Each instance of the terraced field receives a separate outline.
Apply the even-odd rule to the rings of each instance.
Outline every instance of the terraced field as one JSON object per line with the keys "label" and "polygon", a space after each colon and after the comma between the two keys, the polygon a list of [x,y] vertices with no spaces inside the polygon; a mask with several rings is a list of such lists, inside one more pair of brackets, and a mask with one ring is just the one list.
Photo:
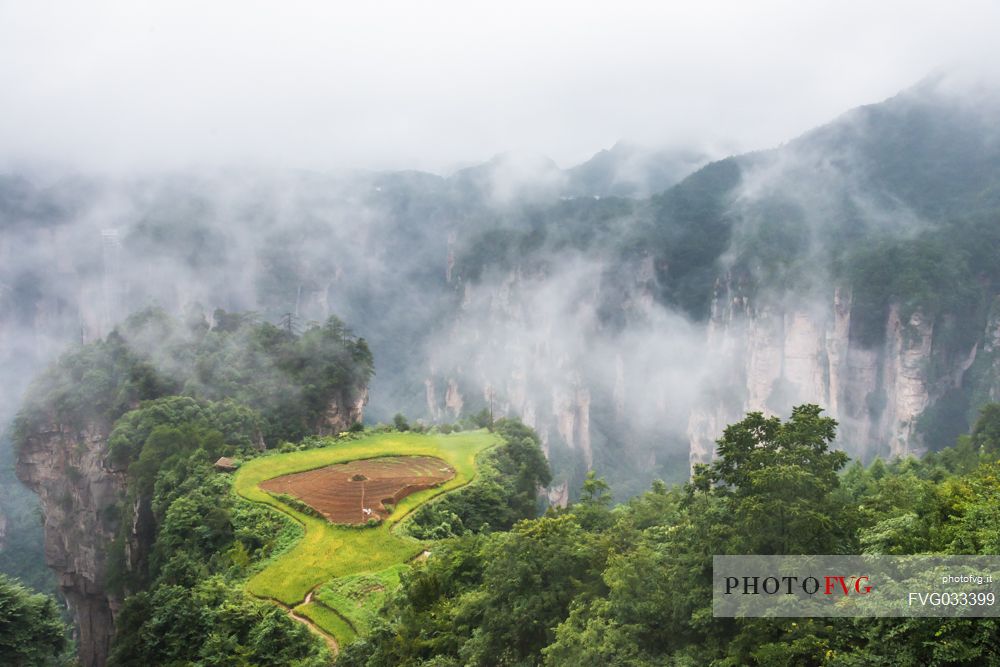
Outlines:
{"label": "terraced field", "polygon": [[[394,529],[412,510],[442,494],[467,484],[475,478],[477,458],[486,450],[499,443],[499,438],[486,430],[440,435],[405,433],[376,434],[322,448],[260,457],[244,464],[234,477],[234,492],[250,501],[264,503],[292,517],[306,528],[304,536],[293,548],[273,560],[266,568],[248,580],[247,590],[258,597],[269,599],[312,621],[318,627],[342,644],[365,632],[370,612],[388,587],[398,580],[398,568],[421,554],[430,544],[397,533]],[[416,489],[384,508],[381,521],[373,527],[340,525],[296,509],[267,491],[278,483],[276,479],[354,462],[362,468],[349,474],[362,474],[380,459],[386,459],[379,468],[390,470],[410,463],[410,472],[436,473],[443,478],[433,486]],[[355,585],[358,577],[374,577],[384,583],[368,587]],[[413,467],[413,456],[422,459],[418,467]],[[453,475],[446,477],[446,467]]]}
{"label": "terraced field", "polygon": [[412,493],[437,486],[455,476],[455,470],[440,458],[423,456],[387,457],[357,460],[275,478],[261,483],[259,487],[273,493],[286,494],[301,500],[333,523],[344,524],[364,524],[371,520],[379,521],[389,516],[391,508]]}

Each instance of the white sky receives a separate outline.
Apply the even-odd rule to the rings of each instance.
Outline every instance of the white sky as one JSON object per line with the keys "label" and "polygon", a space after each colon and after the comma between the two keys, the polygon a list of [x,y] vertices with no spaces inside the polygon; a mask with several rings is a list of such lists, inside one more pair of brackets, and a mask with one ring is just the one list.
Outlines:
{"label": "white sky", "polygon": [[447,169],[509,150],[545,154],[567,167],[622,138],[653,146],[696,145],[727,153],[775,145],[856,105],[882,100],[934,71],[964,63],[999,61],[1000,2],[701,0],[686,2],[557,2],[409,0],[293,1],[47,2],[43,0],[0,0],[0,167],[24,160],[54,162],[95,169],[172,168],[194,165],[246,164],[325,169],[342,167]]}

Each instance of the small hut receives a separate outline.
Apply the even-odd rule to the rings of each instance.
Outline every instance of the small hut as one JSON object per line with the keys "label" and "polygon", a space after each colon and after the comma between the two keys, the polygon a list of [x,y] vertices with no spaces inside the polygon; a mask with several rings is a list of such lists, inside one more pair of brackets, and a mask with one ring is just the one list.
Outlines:
{"label": "small hut", "polygon": [[227,457],[220,457],[214,464],[215,469],[221,472],[234,472],[239,467],[239,463],[237,460]]}

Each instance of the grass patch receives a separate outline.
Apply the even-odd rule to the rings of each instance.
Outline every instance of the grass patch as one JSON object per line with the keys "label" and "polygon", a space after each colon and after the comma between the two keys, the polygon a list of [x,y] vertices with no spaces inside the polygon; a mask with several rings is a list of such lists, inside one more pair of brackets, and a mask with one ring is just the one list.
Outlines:
{"label": "grass patch", "polygon": [[[413,510],[434,497],[467,484],[475,478],[477,456],[501,441],[493,434],[483,430],[451,434],[381,433],[316,449],[264,456],[245,463],[234,476],[234,491],[245,499],[271,506],[287,514],[303,525],[306,534],[294,547],[274,559],[270,565],[247,581],[247,590],[258,597],[274,599],[290,607],[297,607],[310,591],[329,580],[365,573],[378,573],[408,561],[422,551],[427,543],[395,532],[393,528]],[[379,526],[362,530],[333,525],[323,519],[307,515],[259,488],[261,482],[276,477],[358,459],[405,455],[420,455],[440,458],[455,468],[456,476],[437,487],[419,491],[401,500]],[[333,622],[328,615],[313,621],[326,630],[325,621]],[[302,606],[313,613],[312,604]]]}
{"label": "grass patch", "polygon": [[368,635],[388,595],[399,587],[401,574],[410,566],[406,564],[399,564],[378,572],[351,575],[332,580],[318,590],[313,598],[323,604],[336,610],[350,621],[359,634],[363,636]]}
{"label": "grass patch", "polygon": [[312,602],[300,605],[293,610],[295,614],[307,618],[326,632],[334,637],[339,646],[344,646],[356,640],[358,635],[348,622],[336,612],[320,603]]}

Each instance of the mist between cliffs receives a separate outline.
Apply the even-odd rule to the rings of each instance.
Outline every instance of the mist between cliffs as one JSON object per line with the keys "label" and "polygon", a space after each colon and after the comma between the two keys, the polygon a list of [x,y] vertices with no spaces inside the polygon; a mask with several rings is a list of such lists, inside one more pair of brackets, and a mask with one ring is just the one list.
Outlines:
{"label": "mist between cliffs", "polygon": [[984,113],[992,96],[973,104],[940,81],[929,81],[881,104],[860,108],[777,149],[703,164],[703,153],[689,150],[636,157],[634,149],[618,147],[573,170],[561,170],[548,160],[506,155],[446,177],[417,172],[316,172],[220,169],[113,177],[34,167],[8,173],[0,181],[4,214],[0,240],[0,334],[8,419],[28,378],[68,344],[102,337],[131,312],[153,305],[175,314],[250,311],[268,322],[289,316],[301,325],[337,315],[372,347],[376,369],[365,419],[386,422],[397,412],[431,422],[486,410],[519,416],[539,430],[556,474],[550,500],[564,503],[590,467],[599,470],[621,497],[637,493],[654,478],[685,480],[691,463],[708,460],[721,429],[750,409],[785,414],[795,403],[816,402],[841,422],[838,444],[858,458],[893,457],[951,444],[984,402],[998,398],[997,347],[1000,341],[992,211],[1000,154]]}

